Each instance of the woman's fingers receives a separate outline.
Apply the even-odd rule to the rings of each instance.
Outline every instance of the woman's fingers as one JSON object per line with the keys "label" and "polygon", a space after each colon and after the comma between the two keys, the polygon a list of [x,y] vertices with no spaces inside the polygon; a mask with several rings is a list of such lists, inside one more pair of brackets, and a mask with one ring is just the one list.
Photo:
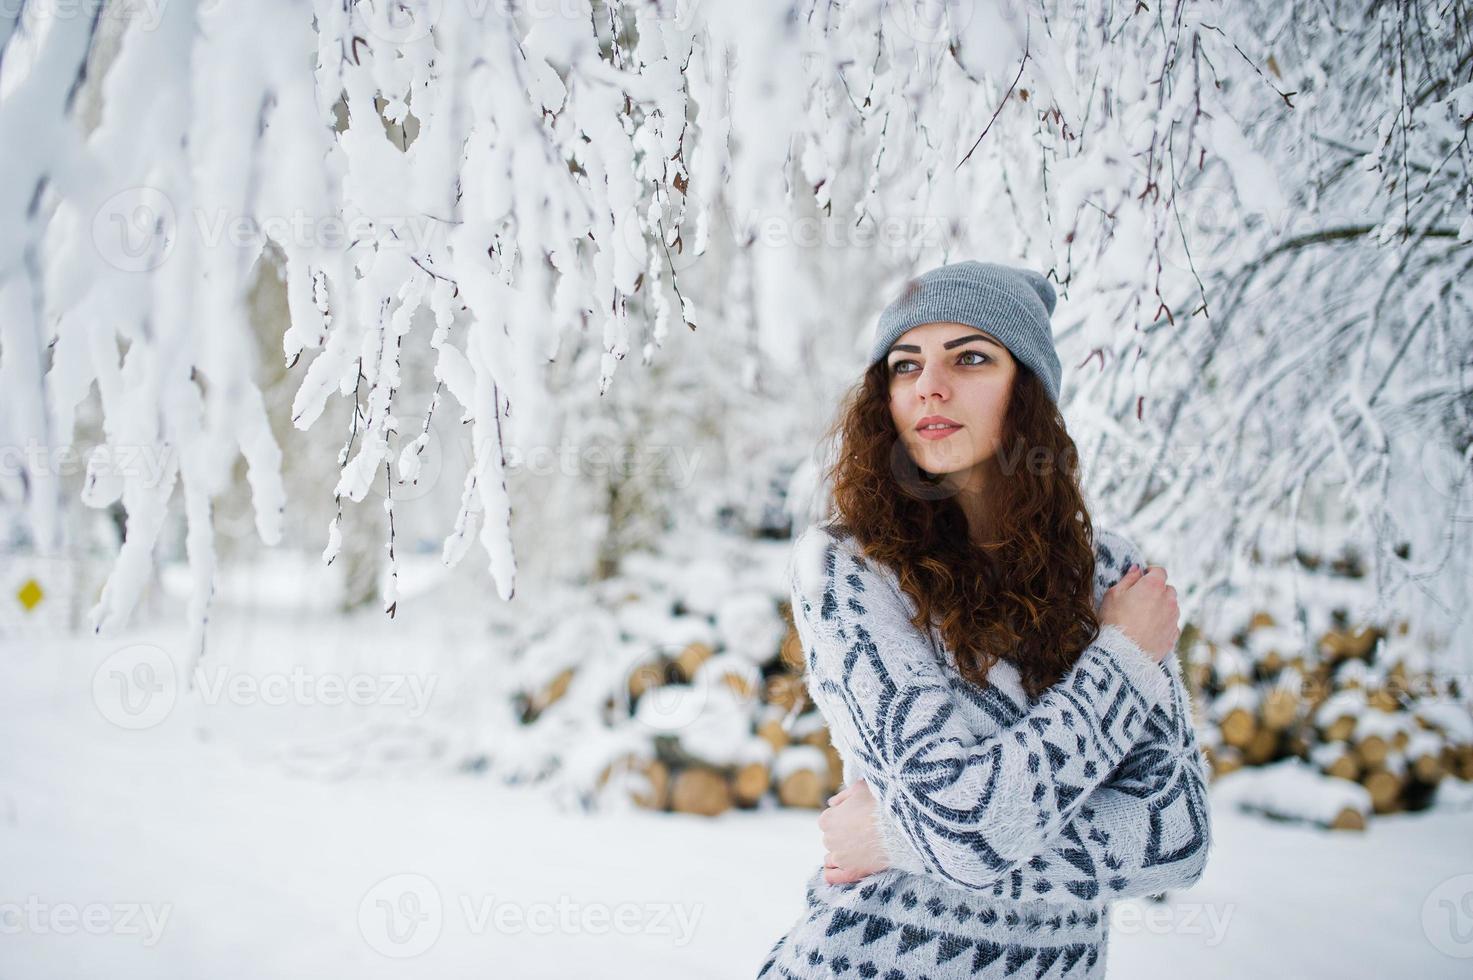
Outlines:
{"label": "woman's fingers", "polygon": [[856,882],[862,880],[866,875],[856,873],[843,868],[826,866],[824,870],[824,881],[829,884],[844,884]]}
{"label": "woman's fingers", "polygon": [[1131,563],[1124,573],[1117,585],[1129,585],[1148,575],[1154,574],[1163,583],[1168,582],[1168,574],[1164,566],[1156,565],[1143,566],[1138,563]]}

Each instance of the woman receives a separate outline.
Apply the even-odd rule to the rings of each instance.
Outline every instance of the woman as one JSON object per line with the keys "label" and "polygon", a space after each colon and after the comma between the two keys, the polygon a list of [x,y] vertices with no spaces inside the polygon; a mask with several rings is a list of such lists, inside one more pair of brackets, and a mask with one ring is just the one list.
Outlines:
{"label": "woman", "polygon": [[827,859],[807,882],[807,914],[770,948],[759,978],[1104,977],[1109,901],[1192,885],[1204,871],[1210,839],[1205,762],[1192,730],[1189,699],[1173,649],[1179,635],[1177,598],[1159,565],[1143,570],[1128,539],[1092,528],[1072,464],[1076,452],[1056,408],[1061,370],[1052,340],[1053,287],[1034,271],[971,261],[942,266],[916,279],[880,316],[867,371],[835,424],[844,448],[832,470],[835,518],[802,531],[790,567],[794,621],[805,653],[808,686],[844,762],[845,786],[820,818]]}

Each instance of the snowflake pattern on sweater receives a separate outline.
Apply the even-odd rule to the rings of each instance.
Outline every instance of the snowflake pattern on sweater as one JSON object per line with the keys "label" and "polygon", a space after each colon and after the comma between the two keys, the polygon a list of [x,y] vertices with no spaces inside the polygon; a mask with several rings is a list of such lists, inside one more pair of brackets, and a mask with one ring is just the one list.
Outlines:
{"label": "snowflake pattern on sweater", "polygon": [[[1205,868],[1210,841],[1206,762],[1192,726],[1190,701],[1175,653],[1158,665],[1116,626],[1105,626],[1060,683],[1030,702],[1011,663],[996,664],[984,689],[962,678],[937,629],[923,635],[909,620],[916,608],[888,569],[864,557],[852,537],[840,540],[816,524],[795,540],[790,568],[793,616],[805,654],[808,686],[843,760],[846,784],[863,777],[878,801],[878,829],[891,866],[856,883],[828,885],[821,864],[806,883],[807,914],[769,949],[758,978],[879,977],[883,980],[1010,977],[1103,978],[1109,901],[1193,885]],[[1096,528],[1095,608],[1138,553],[1124,536]]]}

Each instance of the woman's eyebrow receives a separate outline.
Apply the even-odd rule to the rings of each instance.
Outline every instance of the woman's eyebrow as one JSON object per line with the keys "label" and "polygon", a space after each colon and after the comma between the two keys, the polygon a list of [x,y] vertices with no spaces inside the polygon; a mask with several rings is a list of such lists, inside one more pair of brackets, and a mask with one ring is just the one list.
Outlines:
{"label": "woman's eyebrow", "polygon": [[[963,336],[944,343],[942,349],[950,349],[966,343],[979,340],[997,347],[1002,348],[1001,344],[985,334],[977,333]],[[890,351],[920,352],[920,346],[911,344],[896,344],[891,347]]]}

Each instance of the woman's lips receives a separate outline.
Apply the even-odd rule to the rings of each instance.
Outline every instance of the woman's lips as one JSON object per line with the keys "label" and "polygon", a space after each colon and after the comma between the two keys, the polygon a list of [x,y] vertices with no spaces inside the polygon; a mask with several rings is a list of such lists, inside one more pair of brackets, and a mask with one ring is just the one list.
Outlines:
{"label": "woman's lips", "polygon": [[939,428],[923,428],[916,430],[918,435],[922,438],[933,441],[943,439],[960,430],[962,426],[956,425]]}

